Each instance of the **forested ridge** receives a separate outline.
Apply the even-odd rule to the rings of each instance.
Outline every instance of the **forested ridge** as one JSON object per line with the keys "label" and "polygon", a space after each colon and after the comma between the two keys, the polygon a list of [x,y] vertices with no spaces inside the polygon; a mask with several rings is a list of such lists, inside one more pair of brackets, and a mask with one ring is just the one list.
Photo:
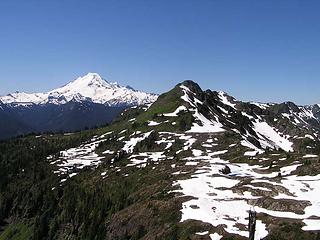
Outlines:
{"label": "forested ridge", "polygon": [[[84,171],[78,176],[68,180],[68,184],[62,185],[58,176],[53,173],[54,169],[46,160],[47,155],[55,154],[64,149],[76,146],[89,139],[95,134],[94,130],[68,135],[45,135],[38,137],[33,135],[0,142],[0,172],[1,176],[0,195],[0,213],[1,229],[5,231],[0,234],[0,239],[138,239],[157,226],[162,226],[169,232],[160,234],[163,238],[166,234],[168,239],[174,239],[177,229],[175,224],[170,225],[170,221],[178,222],[179,216],[178,208],[170,212],[165,211],[159,215],[159,209],[176,208],[175,204],[164,204],[160,201],[169,197],[166,192],[169,182],[169,174],[152,172],[151,166],[131,173],[129,178],[124,178],[116,173],[106,181],[101,180],[98,173],[89,169]],[[127,219],[126,215],[135,215],[135,212],[153,219],[144,218],[134,221],[127,226],[123,226],[122,218]],[[124,216],[114,214],[126,208],[129,210]]]}

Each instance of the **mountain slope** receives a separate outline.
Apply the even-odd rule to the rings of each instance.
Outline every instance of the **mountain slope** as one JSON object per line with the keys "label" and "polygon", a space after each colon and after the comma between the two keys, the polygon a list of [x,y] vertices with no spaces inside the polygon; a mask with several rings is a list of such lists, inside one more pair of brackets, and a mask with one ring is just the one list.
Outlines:
{"label": "mountain slope", "polygon": [[13,111],[5,104],[3,104],[0,100],[0,123],[1,121],[0,128],[0,139],[2,138],[6,138],[10,137],[14,135],[16,136],[28,133],[33,131],[33,128],[19,119],[20,118],[16,115],[15,111]]}
{"label": "mountain slope", "polygon": [[[127,109],[109,126],[81,133],[67,135],[32,137],[22,140],[24,145],[43,147],[42,142],[49,146],[33,151],[43,154],[37,158],[37,164],[30,164],[22,160],[0,167],[11,170],[2,173],[8,185],[1,186],[0,220],[11,226],[22,225],[32,229],[37,239],[244,239],[248,238],[248,210],[254,207],[257,212],[256,239],[318,239],[320,227],[319,200],[320,178],[319,157],[320,151],[319,122],[304,109],[291,103],[273,104],[243,103],[220,91],[203,90],[193,81],[185,81],[161,96],[149,107],[134,107]],[[28,198],[22,198],[29,186],[32,190]],[[13,141],[0,150],[18,144]],[[18,219],[13,223],[8,219]]]}
{"label": "mountain slope", "polygon": [[90,128],[103,125],[111,122],[119,113],[125,109],[125,107],[111,107],[89,101],[80,102],[78,101],[71,101],[60,105],[52,104],[25,106],[17,106],[13,109],[18,119],[22,119],[26,124],[39,133],[48,132],[70,132],[83,130],[86,128]]}

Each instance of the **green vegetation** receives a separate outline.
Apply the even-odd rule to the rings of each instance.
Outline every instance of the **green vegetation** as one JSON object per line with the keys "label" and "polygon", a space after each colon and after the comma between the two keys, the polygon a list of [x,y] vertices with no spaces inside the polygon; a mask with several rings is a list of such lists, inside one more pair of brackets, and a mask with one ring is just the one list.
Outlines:
{"label": "green vegetation", "polygon": [[[4,231],[0,233],[1,239],[32,239],[36,240],[45,239],[139,239],[144,236],[158,234],[160,239],[179,239],[172,236],[178,236],[178,224],[180,217],[180,204],[167,193],[172,183],[172,174],[164,169],[171,167],[164,164],[156,167],[164,170],[154,171],[152,163],[144,169],[127,169],[129,175],[125,177],[116,171],[110,172],[108,177],[104,180],[100,175],[104,164],[95,171],[87,170],[61,184],[58,176],[53,173],[53,166],[46,161],[46,156],[51,154],[55,155],[58,151],[75,146],[93,137],[100,129],[69,135],[49,136],[45,135],[41,137],[30,136],[0,143],[1,159],[1,176],[0,209],[0,225]],[[149,149],[157,138],[157,134],[153,134],[137,147],[143,149]],[[127,161],[123,155],[121,161],[115,163],[120,166]],[[113,142],[111,135],[109,145]],[[159,228],[166,231],[158,232]],[[103,130],[109,131],[110,127]],[[138,213],[139,218],[135,219]]]}
{"label": "green vegetation", "polygon": [[15,223],[8,226],[2,234],[0,234],[0,240],[9,240],[7,239],[14,240],[25,240],[32,239],[32,233],[33,235],[32,229],[29,225],[21,222],[17,222],[19,223]]}
{"label": "green vegetation", "polygon": [[181,99],[182,93],[181,89],[177,86],[170,91],[159,96],[158,100],[145,112],[138,116],[137,121],[138,124],[142,124],[147,122],[148,121],[156,118],[161,116],[161,114],[174,112],[181,104],[182,100]]}

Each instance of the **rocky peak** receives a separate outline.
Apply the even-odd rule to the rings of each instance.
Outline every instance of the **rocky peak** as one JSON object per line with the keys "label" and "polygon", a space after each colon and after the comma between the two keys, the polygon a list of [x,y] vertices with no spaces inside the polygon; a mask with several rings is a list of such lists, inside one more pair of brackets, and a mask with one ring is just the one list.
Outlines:
{"label": "rocky peak", "polygon": [[192,80],[186,80],[176,86],[184,86],[188,88],[191,92],[198,96],[202,94],[203,92],[199,85],[195,82]]}

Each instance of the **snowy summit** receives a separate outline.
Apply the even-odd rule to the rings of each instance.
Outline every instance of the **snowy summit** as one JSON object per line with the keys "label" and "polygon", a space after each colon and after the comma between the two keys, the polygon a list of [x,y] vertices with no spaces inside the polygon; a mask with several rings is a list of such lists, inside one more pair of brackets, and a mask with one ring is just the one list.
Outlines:
{"label": "snowy summit", "polygon": [[24,104],[45,104],[49,103],[54,104],[63,104],[70,101],[79,101],[88,100],[97,103],[104,104],[110,106],[137,105],[148,104],[153,102],[157,99],[157,95],[135,90],[130,87],[123,87],[115,83],[110,83],[104,79],[97,73],[89,73],[84,76],[78,78],[64,86],[45,93],[31,93],[17,92],[0,97],[0,99],[3,103]]}

